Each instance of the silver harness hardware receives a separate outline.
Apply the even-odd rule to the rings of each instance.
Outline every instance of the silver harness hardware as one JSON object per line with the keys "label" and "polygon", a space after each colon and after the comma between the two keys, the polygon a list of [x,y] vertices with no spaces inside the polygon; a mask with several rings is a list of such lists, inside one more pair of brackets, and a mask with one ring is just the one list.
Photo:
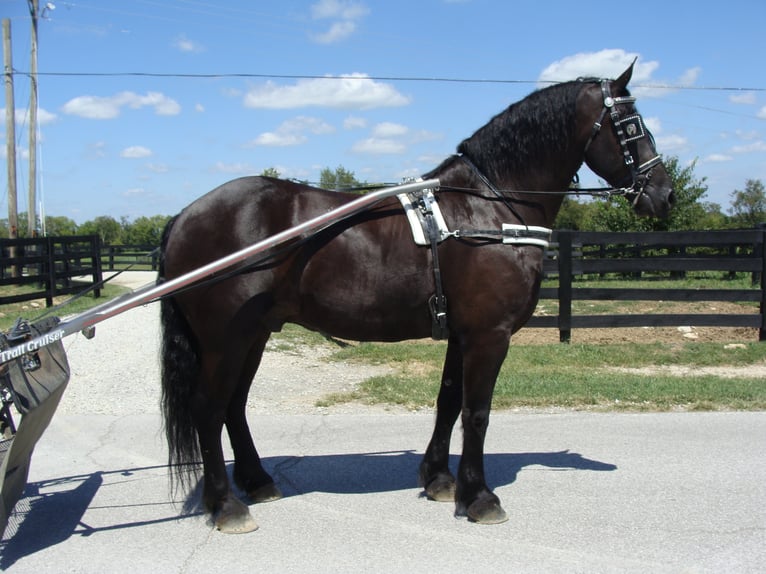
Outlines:
{"label": "silver harness hardware", "polygon": [[635,194],[631,205],[635,206],[644,192],[646,186],[651,178],[653,168],[663,161],[659,154],[637,166],[628,144],[648,136],[653,143],[653,137],[644,124],[643,118],[637,113],[621,118],[616,106],[623,104],[634,104],[637,98],[630,96],[612,97],[608,80],[601,80],[601,88],[603,99],[603,107],[599,117],[594,124],[584,150],[582,154],[586,154],[592,142],[601,130],[605,116],[609,112],[613,127],[621,148],[625,165],[630,169],[632,181],[631,186],[623,189],[626,194]]}

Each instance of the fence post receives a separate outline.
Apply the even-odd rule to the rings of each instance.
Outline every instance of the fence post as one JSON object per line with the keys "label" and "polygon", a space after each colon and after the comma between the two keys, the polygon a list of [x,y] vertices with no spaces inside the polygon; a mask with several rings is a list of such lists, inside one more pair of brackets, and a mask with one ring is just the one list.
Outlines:
{"label": "fence post", "polygon": [[761,263],[760,282],[761,297],[760,306],[760,316],[759,341],[762,342],[766,341],[766,257],[766,245],[764,244],[766,241],[766,227],[760,224],[760,244],[759,242]]}
{"label": "fence post", "polygon": [[96,234],[96,235],[91,236],[91,249],[93,265],[93,281],[96,286],[94,290],[94,298],[99,298],[101,295],[101,287],[103,277],[101,257],[102,243],[100,235]]}
{"label": "fence post", "polygon": [[558,255],[559,278],[558,297],[559,301],[558,324],[560,338],[560,342],[565,343],[569,343],[571,339],[572,295],[572,231],[558,231],[559,252]]}
{"label": "fence post", "polygon": [[46,307],[53,307],[53,299],[56,293],[56,258],[54,238],[49,235],[46,239],[44,248],[47,250],[46,258],[47,264],[47,274],[45,294],[46,302]]}

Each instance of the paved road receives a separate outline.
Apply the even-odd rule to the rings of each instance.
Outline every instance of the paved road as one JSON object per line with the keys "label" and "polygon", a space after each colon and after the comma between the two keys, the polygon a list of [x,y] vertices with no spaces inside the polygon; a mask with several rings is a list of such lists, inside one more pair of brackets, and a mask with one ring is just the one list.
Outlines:
{"label": "paved road", "polygon": [[[251,508],[261,529],[239,537],[217,533],[197,507],[198,492],[187,499],[169,494],[152,354],[156,352],[156,332],[143,324],[156,312],[150,305],[103,322],[92,342],[75,335],[66,342],[73,375],[58,411],[35,451],[25,498],[20,501],[0,544],[0,569],[18,573],[248,573],[442,572],[766,572],[766,413],[597,414],[593,413],[493,413],[487,441],[487,477],[503,501],[511,520],[498,526],[480,526],[453,517],[452,505],[425,501],[416,485],[417,467],[431,429],[433,415],[369,412],[361,414],[288,414],[279,410],[251,414],[251,425],[265,463],[287,496],[280,501]],[[122,274],[140,286],[152,277]],[[461,442],[456,430],[455,459]]]}
{"label": "paved road", "polygon": [[626,414],[561,413],[557,414],[494,414],[487,443],[487,471],[511,518],[501,526],[480,526],[453,517],[451,505],[423,500],[415,483],[417,464],[433,420],[426,414],[260,416],[251,421],[266,464],[286,494],[286,499],[252,508],[261,529],[251,534],[232,536],[215,532],[191,502],[169,498],[160,419],[152,413],[127,416],[57,416],[36,449],[26,498],[21,500],[0,548],[0,568],[36,574],[70,572],[315,572],[483,571],[488,572],[754,572],[766,569],[766,413]]}

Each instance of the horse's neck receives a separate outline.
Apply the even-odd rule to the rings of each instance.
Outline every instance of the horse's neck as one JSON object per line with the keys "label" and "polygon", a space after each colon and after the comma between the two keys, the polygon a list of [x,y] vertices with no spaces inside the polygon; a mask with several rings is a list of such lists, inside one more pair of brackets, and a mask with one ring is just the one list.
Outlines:
{"label": "horse's neck", "polygon": [[[568,188],[575,171],[571,177],[553,175],[561,168],[542,169],[538,168],[532,173],[520,175],[510,174],[505,177],[497,177],[495,181],[484,182],[478,174],[473,171],[469,165],[457,156],[446,165],[444,170],[436,175],[444,186],[452,186],[480,191],[479,194],[472,195],[470,200],[474,205],[485,204],[483,211],[488,210],[505,223],[517,223],[548,227],[552,227],[563,200],[563,192]],[[487,184],[495,188],[506,200],[501,201],[498,195],[488,188]]]}

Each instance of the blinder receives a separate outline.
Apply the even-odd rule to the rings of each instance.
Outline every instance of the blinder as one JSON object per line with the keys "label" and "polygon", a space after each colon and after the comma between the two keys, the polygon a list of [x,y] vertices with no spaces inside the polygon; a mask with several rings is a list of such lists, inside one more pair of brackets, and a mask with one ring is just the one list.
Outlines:
{"label": "blinder", "polygon": [[611,95],[609,80],[601,80],[601,88],[603,99],[603,106],[599,118],[594,123],[591,133],[584,150],[584,155],[588,150],[591,144],[600,131],[606,114],[609,113],[616,136],[619,142],[625,164],[630,170],[631,185],[625,190],[626,194],[634,195],[632,203],[635,206],[644,192],[646,186],[651,178],[653,168],[662,162],[661,157],[657,155],[642,164],[638,165],[629,144],[645,137],[649,138],[654,150],[654,138],[646,127],[643,119],[640,114],[636,113],[621,118],[616,106],[623,104],[635,104],[636,98],[632,96],[625,96],[615,97]]}

